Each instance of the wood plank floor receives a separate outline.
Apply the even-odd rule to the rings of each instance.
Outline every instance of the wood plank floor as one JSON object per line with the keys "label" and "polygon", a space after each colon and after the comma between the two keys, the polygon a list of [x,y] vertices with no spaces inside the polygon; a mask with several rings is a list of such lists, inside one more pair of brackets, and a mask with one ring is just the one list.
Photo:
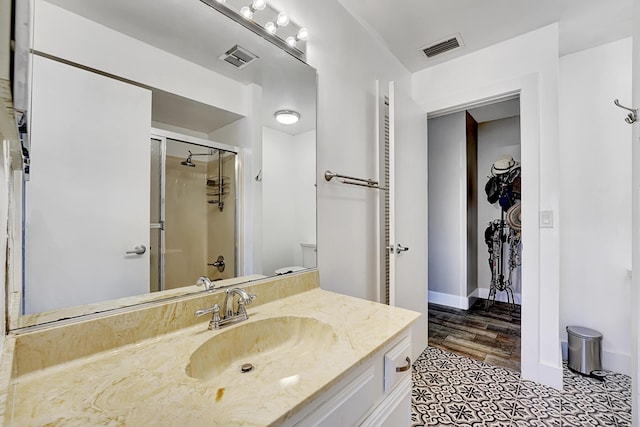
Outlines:
{"label": "wood plank floor", "polygon": [[520,367],[521,306],[517,305],[515,311],[511,312],[507,303],[497,302],[485,311],[485,299],[478,299],[474,305],[467,310],[458,309],[429,303],[428,307],[429,323],[429,345],[493,365],[505,367],[520,372]]}

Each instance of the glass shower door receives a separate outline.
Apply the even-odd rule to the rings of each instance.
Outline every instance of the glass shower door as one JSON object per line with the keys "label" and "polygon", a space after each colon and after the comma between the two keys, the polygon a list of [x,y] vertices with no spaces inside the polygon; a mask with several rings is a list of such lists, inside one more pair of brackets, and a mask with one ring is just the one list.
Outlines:
{"label": "glass shower door", "polygon": [[[229,151],[167,137],[163,154],[164,163],[162,167],[163,175],[161,182],[163,198],[162,203],[162,217],[156,223],[161,232],[163,248],[162,265],[159,269],[163,289],[167,290],[195,284],[199,276],[206,276],[212,280],[228,279],[237,276],[236,255],[236,152]],[[156,265],[152,265],[151,269],[156,270]]]}

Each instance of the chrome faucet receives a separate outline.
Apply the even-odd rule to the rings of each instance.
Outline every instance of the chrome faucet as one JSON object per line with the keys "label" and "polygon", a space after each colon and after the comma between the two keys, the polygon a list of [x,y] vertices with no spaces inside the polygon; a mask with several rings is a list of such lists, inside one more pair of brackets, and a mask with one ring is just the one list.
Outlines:
{"label": "chrome faucet", "polygon": [[[234,288],[226,290],[226,296],[223,309],[224,317],[220,317],[220,306],[217,304],[207,309],[196,310],[195,314],[196,318],[209,313],[213,313],[211,321],[209,323],[208,330],[218,329],[227,324],[233,324],[248,319],[248,315],[245,306],[250,304],[256,298],[256,294],[250,294],[243,289],[239,288]],[[236,311],[233,310],[233,301],[235,295],[238,295],[238,307]]]}
{"label": "chrome faucet", "polygon": [[204,276],[200,276],[196,282],[196,285],[200,286],[204,285],[205,289],[208,290],[213,290],[215,286],[211,280],[208,277]]}
{"label": "chrome faucet", "polygon": [[[242,315],[244,315],[247,319],[248,317],[246,313],[245,305],[251,304],[252,300],[256,298],[256,295],[250,294],[243,289],[239,288],[234,288],[226,290],[226,296],[224,305],[223,310],[225,318]],[[233,309],[233,305],[234,295],[238,295],[238,310],[234,313]]]}

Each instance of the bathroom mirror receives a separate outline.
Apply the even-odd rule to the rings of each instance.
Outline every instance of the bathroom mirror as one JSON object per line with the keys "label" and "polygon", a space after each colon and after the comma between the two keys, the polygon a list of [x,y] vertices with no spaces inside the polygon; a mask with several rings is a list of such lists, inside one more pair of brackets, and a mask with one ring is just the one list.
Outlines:
{"label": "bathroom mirror", "polygon": [[[30,112],[31,174],[23,185],[24,209],[24,283],[8,295],[14,305],[19,294],[20,317],[8,321],[13,329],[129,306],[205,290],[195,282],[204,274],[220,287],[315,267],[316,232],[315,202],[316,70],[200,1],[116,0],[35,0],[36,34],[33,55],[31,94],[35,100]],[[137,49],[157,49],[203,68],[214,79],[230,82],[226,90],[207,94],[210,103],[174,92],[155,82],[188,80],[190,75],[175,74],[175,69],[153,70],[157,75],[136,79],[39,50],[37,34],[46,34],[46,27],[64,28],[75,41],[84,39],[100,55],[100,37],[124,35],[145,44]],[[117,146],[119,128],[113,134],[92,130],[74,143],[74,136],[81,127],[103,122],[112,113],[126,133],[137,132],[148,146]],[[224,255],[219,247],[194,256],[193,247],[213,246],[211,234],[217,237],[228,234]],[[236,61],[245,51],[258,57],[253,63],[237,68],[222,57],[232,51]],[[296,110],[300,120],[291,126],[277,123],[274,113],[280,110]],[[108,261],[114,255],[128,266],[120,271]],[[135,216],[138,224],[131,231],[120,225]],[[119,61],[131,54],[114,52],[108,61]],[[204,219],[208,215],[226,215],[222,223]],[[248,114],[238,113],[227,105],[243,105]],[[195,191],[198,200],[196,209],[189,203]],[[56,52],[55,42],[41,43]],[[122,91],[123,95],[113,106],[109,103]],[[205,84],[200,91],[214,91]]]}

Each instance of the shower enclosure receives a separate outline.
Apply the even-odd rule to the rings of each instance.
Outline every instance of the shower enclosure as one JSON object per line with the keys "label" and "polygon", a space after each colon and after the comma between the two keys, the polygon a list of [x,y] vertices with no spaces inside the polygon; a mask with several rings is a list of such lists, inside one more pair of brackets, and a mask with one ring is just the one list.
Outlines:
{"label": "shower enclosure", "polygon": [[151,138],[150,275],[150,291],[168,290],[195,284],[199,276],[206,276],[215,281],[237,276],[237,176],[238,164],[237,153],[230,147],[202,145],[177,138],[155,136]]}

